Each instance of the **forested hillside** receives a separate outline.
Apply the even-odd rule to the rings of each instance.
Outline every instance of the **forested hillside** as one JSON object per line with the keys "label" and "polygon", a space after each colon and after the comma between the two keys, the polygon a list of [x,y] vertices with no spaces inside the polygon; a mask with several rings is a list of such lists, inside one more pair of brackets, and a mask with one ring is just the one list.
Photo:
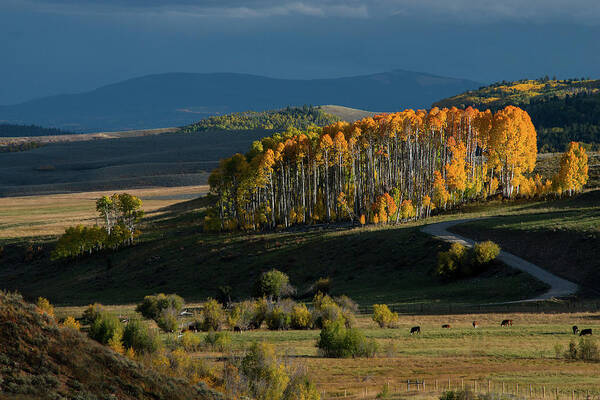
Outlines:
{"label": "forested hillside", "polygon": [[59,129],[53,128],[49,128],[33,125],[24,125],[4,124],[0,124],[0,137],[18,137],[41,136],[49,136],[58,135],[73,134],[73,132],[66,131]]}
{"label": "forested hillside", "polygon": [[301,107],[290,107],[280,110],[274,110],[259,112],[250,111],[209,117],[193,124],[183,127],[182,131],[187,133],[194,132],[200,132],[212,130],[233,130],[238,131],[262,129],[268,131],[276,130],[281,131],[293,127],[299,129],[306,129],[312,125],[321,126],[332,124],[340,119],[332,114],[325,113],[319,107],[307,106]]}
{"label": "forested hillside", "polygon": [[534,80],[525,80],[497,83],[436,102],[433,106],[444,107],[456,107],[463,108],[468,106],[489,108],[493,110],[497,110],[508,105],[514,105],[522,108],[529,113],[538,133],[538,147],[541,152],[562,152],[570,141],[578,141],[587,144],[589,149],[600,150],[600,80],[591,80],[587,79],[551,80],[547,78]]}

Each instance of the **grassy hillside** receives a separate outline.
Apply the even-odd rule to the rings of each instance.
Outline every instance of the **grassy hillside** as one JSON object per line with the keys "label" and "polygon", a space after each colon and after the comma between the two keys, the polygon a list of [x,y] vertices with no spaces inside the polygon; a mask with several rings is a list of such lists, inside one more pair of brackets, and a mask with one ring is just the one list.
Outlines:
{"label": "grassy hillside", "polygon": [[[363,304],[385,302],[394,304],[450,302],[461,303],[515,300],[528,297],[545,289],[527,275],[498,266],[480,277],[445,283],[431,275],[431,271],[435,264],[437,252],[449,248],[447,244],[420,232],[419,224],[414,223],[393,227],[352,228],[345,226],[303,228],[284,232],[244,234],[208,234],[202,232],[203,211],[201,203],[194,202],[196,210],[180,211],[186,204],[171,207],[172,212],[147,220],[139,245],[110,254],[99,254],[72,261],[52,262],[48,256],[54,245],[52,241],[31,240],[32,251],[28,250],[29,242],[5,241],[0,280],[5,288],[20,291],[29,297],[46,296],[57,304],[84,304],[94,301],[109,303],[133,302],[152,292],[176,292],[188,300],[202,300],[216,295],[218,286],[228,285],[235,289],[234,297],[243,298],[251,295],[254,281],[265,269],[277,268],[287,273],[301,293],[320,277],[331,277],[333,294],[346,294]],[[475,208],[470,211],[476,216],[482,209]]]}
{"label": "grassy hillside", "polygon": [[575,199],[565,199],[546,204],[532,204],[525,214],[501,216],[456,226],[452,230],[478,240],[492,240],[500,244],[505,249],[530,261],[543,266],[555,274],[565,277],[582,285],[595,296],[600,295],[600,259],[598,255],[600,247],[600,189],[582,194]]}
{"label": "grassy hillside", "polygon": [[19,295],[0,291],[0,391],[0,398],[37,399],[77,398],[82,399],[108,398],[131,399],[212,399],[213,397],[203,386],[193,387],[182,380],[162,376],[114,352],[107,347],[94,342],[78,331],[59,327],[56,322],[31,304],[26,304]]}
{"label": "grassy hillside", "polygon": [[541,152],[549,152],[563,151],[566,144],[571,141],[579,141],[589,144],[591,148],[596,149],[600,148],[600,80],[555,80],[539,79],[497,83],[460,94],[437,102],[432,105],[440,107],[450,107],[455,106],[461,108],[471,106],[482,109],[488,108],[495,110],[510,105],[518,106],[526,110],[530,115],[538,133],[538,147]]}
{"label": "grassy hillside", "polygon": [[336,105],[324,105],[320,107],[326,113],[334,115],[338,117],[344,121],[353,122],[357,120],[377,114],[376,112],[369,111],[357,109]]}
{"label": "grassy hillside", "polygon": [[207,132],[201,135],[194,135],[182,133],[171,133],[107,140],[95,140],[66,143],[49,144],[39,148],[24,152],[2,154],[0,158],[0,196],[10,196],[103,190],[111,190],[154,187],[199,185],[207,183],[208,173],[217,166],[220,159],[233,153],[246,151],[254,140],[261,138],[266,134],[264,130]]}

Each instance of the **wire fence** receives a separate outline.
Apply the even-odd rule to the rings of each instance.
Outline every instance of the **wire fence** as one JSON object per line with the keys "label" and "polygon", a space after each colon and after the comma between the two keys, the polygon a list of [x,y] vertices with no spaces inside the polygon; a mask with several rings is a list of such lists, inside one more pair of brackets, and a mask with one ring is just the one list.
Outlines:
{"label": "wire fence", "polygon": [[[468,391],[476,395],[483,395],[488,400],[501,399],[515,399],[536,400],[540,399],[559,400],[600,400],[600,388],[588,389],[567,388],[550,385],[516,382],[497,381],[484,379],[427,379],[413,378],[404,380],[388,381],[377,387],[373,385],[356,388],[329,390],[323,386],[319,388],[322,400],[345,399],[404,399],[408,397],[413,398],[438,398],[444,393],[450,391]],[[384,386],[387,386],[387,391],[384,391]]]}
{"label": "wire fence", "polygon": [[[600,311],[600,301],[571,301],[565,300],[557,301],[536,301],[513,303],[469,304],[435,303],[393,304],[388,304],[391,311],[407,315],[428,315],[461,314],[496,313],[563,313],[586,312],[596,312]],[[359,308],[359,314],[373,314],[373,305],[361,305]]]}

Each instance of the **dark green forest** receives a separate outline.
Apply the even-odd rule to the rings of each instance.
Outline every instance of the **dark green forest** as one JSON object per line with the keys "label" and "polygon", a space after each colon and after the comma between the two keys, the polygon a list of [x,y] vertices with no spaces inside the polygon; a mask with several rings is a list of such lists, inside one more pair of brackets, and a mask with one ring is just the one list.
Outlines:
{"label": "dark green forest", "polygon": [[56,135],[75,134],[75,132],[65,131],[60,129],[54,128],[49,128],[32,125],[0,124],[0,137],[18,137],[41,136],[51,136]]}
{"label": "dark green forest", "polygon": [[290,107],[280,110],[274,110],[259,112],[250,111],[210,117],[190,125],[184,127],[180,130],[187,133],[221,130],[254,130],[281,131],[291,127],[299,129],[307,129],[310,125],[323,126],[328,125],[338,121],[338,117],[324,112],[318,107],[308,106],[306,105],[302,107]]}

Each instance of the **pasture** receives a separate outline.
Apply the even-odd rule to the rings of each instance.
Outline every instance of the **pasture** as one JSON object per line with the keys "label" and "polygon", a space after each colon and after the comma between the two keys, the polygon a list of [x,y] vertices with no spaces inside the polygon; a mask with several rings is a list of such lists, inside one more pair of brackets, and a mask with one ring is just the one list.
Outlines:
{"label": "pasture", "polygon": [[253,141],[265,136],[263,130],[236,132],[204,132],[200,134],[169,133],[112,139],[54,143],[29,151],[0,154],[0,197],[110,190],[130,190],[136,188],[190,186],[206,184],[210,171],[218,165],[220,159],[237,152],[245,152]]}
{"label": "pasture", "polygon": [[[52,236],[62,234],[66,227],[79,224],[90,225],[98,222],[98,215],[95,209],[95,200],[104,195],[111,195],[114,191],[91,192],[0,198],[0,239],[11,241],[18,238]],[[161,210],[174,204],[206,194],[208,190],[208,186],[185,186],[187,187],[140,189],[127,190],[130,193],[143,199],[145,212],[151,217],[161,214]]]}
{"label": "pasture", "polygon": [[[571,333],[571,326],[589,327],[600,331],[600,313],[507,313],[431,315],[401,315],[397,329],[384,329],[377,327],[368,314],[358,317],[358,327],[368,337],[376,340],[380,348],[376,358],[338,359],[322,358],[315,345],[320,331],[269,331],[264,329],[237,334],[231,333],[233,354],[241,353],[252,342],[268,342],[275,345],[280,355],[292,363],[300,363],[307,366],[320,391],[325,391],[325,399],[344,397],[363,398],[373,398],[388,381],[394,392],[399,391],[403,399],[406,395],[406,381],[426,380],[427,393],[410,392],[410,397],[435,398],[435,382],[438,381],[438,390],[446,389],[449,379],[453,388],[473,388],[476,382],[480,390],[485,391],[490,383],[493,391],[500,394],[503,383],[506,393],[513,392],[518,384],[523,398],[541,398],[543,387],[547,389],[547,398],[554,398],[554,392],[557,388],[564,399],[570,398],[571,391],[575,390],[579,399],[585,398],[584,393],[596,396],[600,395],[600,363],[566,360],[557,351],[564,352],[572,339],[579,340]],[[229,354],[213,351],[194,352],[195,357],[204,359],[218,371],[222,370],[223,356]],[[82,307],[57,308],[58,316],[78,315],[83,311]],[[111,307],[111,312],[122,315],[134,315],[133,306]],[[514,319],[514,326],[506,328],[500,327],[500,321],[506,318]],[[421,325],[421,335],[409,335],[410,326]],[[538,396],[528,397],[529,384]],[[161,334],[164,340],[172,343],[176,337],[167,338],[168,334]],[[472,323],[476,319],[481,327],[474,330]],[[452,329],[442,329],[441,324],[451,324]],[[207,333],[195,333],[203,338]]]}

